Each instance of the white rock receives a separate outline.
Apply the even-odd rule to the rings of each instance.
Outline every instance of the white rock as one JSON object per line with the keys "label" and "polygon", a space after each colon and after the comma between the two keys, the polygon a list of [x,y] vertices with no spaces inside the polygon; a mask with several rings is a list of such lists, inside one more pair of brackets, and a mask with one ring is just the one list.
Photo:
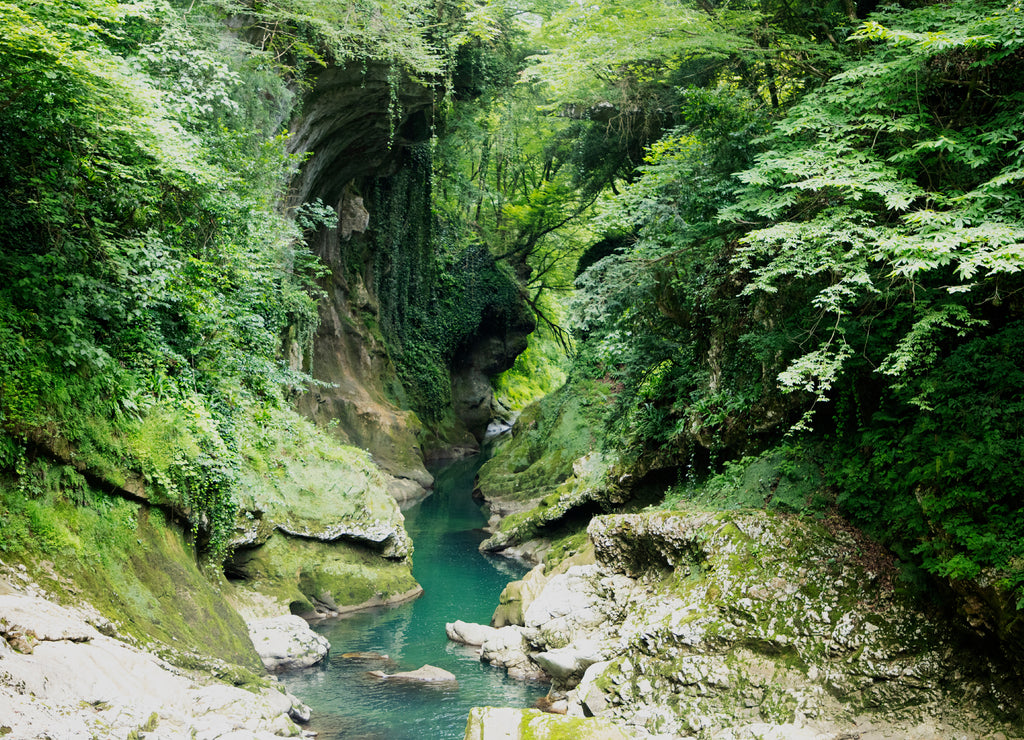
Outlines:
{"label": "white rock", "polygon": [[456,682],[457,680],[454,674],[444,669],[427,664],[415,670],[388,674],[381,671],[371,671],[369,674],[382,679],[402,681],[423,682],[433,683],[434,682]]}
{"label": "white rock", "polygon": [[602,659],[601,646],[594,640],[581,640],[568,646],[538,653],[532,657],[548,674],[557,679],[565,680],[575,676],[582,676],[583,672],[591,665]]}
{"label": "white rock", "polygon": [[256,650],[267,669],[274,671],[309,667],[323,660],[330,650],[329,642],[322,636],[314,632],[305,620],[295,615],[286,615],[248,623],[250,637]]}
{"label": "white rock", "polygon": [[498,631],[496,628],[484,625],[457,620],[455,623],[446,623],[446,632],[450,641],[468,645],[481,646],[489,639],[495,636]]}
{"label": "white rock", "polygon": [[[264,689],[259,694],[219,683],[202,686],[153,655],[97,632],[86,623],[81,613],[35,597],[7,594],[0,601],[0,620],[10,629],[42,637],[31,653],[8,652],[3,656],[0,677],[0,724],[11,727],[13,738],[55,737],[86,740],[97,737],[124,737],[155,719],[157,727],[145,736],[154,740],[175,740],[182,737],[221,738],[240,730],[247,740],[271,739],[276,732],[298,733],[286,712],[299,701],[275,689]],[[38,624],[31,615],[39,614]]]}

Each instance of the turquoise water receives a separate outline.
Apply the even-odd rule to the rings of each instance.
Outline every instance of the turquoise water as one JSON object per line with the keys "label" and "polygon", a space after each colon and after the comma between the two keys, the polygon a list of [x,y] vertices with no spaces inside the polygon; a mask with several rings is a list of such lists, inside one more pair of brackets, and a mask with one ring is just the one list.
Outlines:
{"label": "turquoise water", "polygon": [[[373,610],[313,627],[331,642],[331,654],[322,666],[281,676],[288,689],[311,707],[315,717],[308,728],[319,732],[319,740],[419,740],[463,737],[468,711],[473,706],[529,706],[547,692],[547,685],[508,680],[503,670],[480,663],[475,649],[448,642],[444,623],[459,620],[488,624],[506,582],[522,577],[526,569],[510,561],[484,557],[476,548],[484,537],[485,517],[471,497],[473,479],[482,460],[473,457],[436,471],[435,492],[423,502],[405,512],[406,527],[415,545],[413,574],[426,592],[411,603],[388,609]],[[425,664],[441,667],[457,675],[458,687],[406,684],[383,681],[367,675],[370,670],[393,672],[418,668]],[[341,658],[351,652],[386,654],[389,660]]]}

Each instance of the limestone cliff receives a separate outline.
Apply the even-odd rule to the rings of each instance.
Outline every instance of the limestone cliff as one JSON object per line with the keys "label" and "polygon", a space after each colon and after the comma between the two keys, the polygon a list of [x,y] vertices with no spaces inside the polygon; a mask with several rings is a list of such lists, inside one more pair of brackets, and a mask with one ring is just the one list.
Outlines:
{"label": "limestone cliff", "polygon": [[553,680],[552,697],[569,715],[596,716],[615,721],[631,736],[693,737],[703,740],[766,737],[793,738],[1020,737],[1021,689],[1001,654],[966,650],[944,617],[898,590],[894,563],[878,548],[836,520],[817,522],[756,511],[718,512],[678,511],[596,517],[587,530],[596,562],[571,561],[548,575],[531,574],[531,586],[522,589],[518,623],[473,634],[485,660],[509,667],[522,676],[541,670]]}
{"label": "limestone cliff", "polygon": [[476,450],[489,421],[501,411],[494,406],[490,378],[511,366],[534,325],[520,298],[516,282],[500,271],[487,251],[472,248],[443,258],[460,261],[446,273],[457,282],[442,284],[431,204],[430,151],[432,87],[406,78],[396,80],[385,64],[372,64],[323,70],[304,102],[301,115],[292,123],[292,150],[311,154],[295,178],[291,198],[294,205],[321,200],[338,212],[337,228],[325,228],[309,237],[310,248],[330,270],[320,283],[326,295],[320,306],[321,323],[310,356],[292,359],[311,373],[318,383],[299,399],[299,409],[322,426],[330,425],[340,440],[365,448],[392,478],[388,487],[399,502],[410,503],[423,496],[433,481],[423,464],[426,458],[457,456]]}

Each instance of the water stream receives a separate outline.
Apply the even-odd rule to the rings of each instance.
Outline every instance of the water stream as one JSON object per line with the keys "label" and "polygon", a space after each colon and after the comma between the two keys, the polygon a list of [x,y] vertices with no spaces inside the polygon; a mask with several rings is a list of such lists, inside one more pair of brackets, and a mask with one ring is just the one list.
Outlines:
{"label": "water stream", "polygon": [[[428,499],[406,511],[406,527],[415,545],[413,574],[426,591],[419,599],[398,607],[369,611],[314,626],[332,645],[331,655],[321,666],[281,676],[288,689],[311,707],[315,717],[309,728],[319,733],[319,740],[419,740],[463,737],[470,706],[529,706],[547,691],[547,685],[508,680],[503,670],[480,663],[475,649],[448,642],[444,623],[459,620],[488,624],[500,592],[507,582],[521,577],[526,569],[510,561],[484,557],[476,548],[483,538],[484,515],[471,497],[473,479],[482,460],[474,458],[453,463],[436,472],[435,491]],[[416,669],[426,663],[454,672],[459,687],[406,684],[383,681],[366,674],[371,670],[395,671]],[[385,653],[389,660],[343,658],[343,653]]]}

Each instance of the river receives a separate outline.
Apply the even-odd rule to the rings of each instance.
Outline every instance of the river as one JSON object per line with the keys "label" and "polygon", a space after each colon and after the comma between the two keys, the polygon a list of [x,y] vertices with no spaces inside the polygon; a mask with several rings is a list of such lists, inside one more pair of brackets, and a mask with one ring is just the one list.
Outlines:
{"label": "river", "polygon": [[[477,549],[484,536],[485,517],[471,496],[474,477],[482,461],[476,457],[450,464],[436,471],[435,491],[427,499],[405,512],[406,527],[415,545],[413,573],[426,592],[417,600],[397,607],[368,611],[313,626],[331,642],[331,655],[321,666],[281,676],[286,687],[310,706],[315,716],[309,728],[319,733],[318,740],[410,740],[462,738],[469,709],[474,706],[529,706],[547,692],[547,685],[509,680],[503,670],[481,663],[475,649],[448,642],[444,623],[459,620],[488,624],[505,583],[521,577],[527,569],[513,562],[483,556]],[[389,672],[415,669],[425,664],[441,667],[457,675],[458,687],[406,684],[382,681],[366,674],[378,668]],[[354,652],[387,654],[389,661],[344,659],[341,655]]]}

